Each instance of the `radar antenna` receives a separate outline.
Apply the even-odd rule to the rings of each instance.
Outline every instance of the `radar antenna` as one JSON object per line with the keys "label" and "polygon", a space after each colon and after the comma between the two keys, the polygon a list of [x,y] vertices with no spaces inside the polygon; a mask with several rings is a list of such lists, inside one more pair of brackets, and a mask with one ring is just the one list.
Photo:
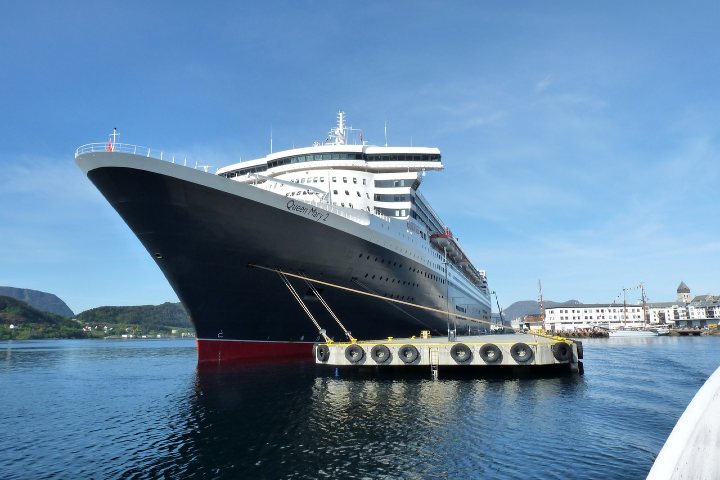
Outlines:
{"label": "radar antenna", "polygon": [[[329,131],[327,136],[322,145],[342,145],[357,144],[358,133],[360,144],[365,145],[363,137],[362,129],[356,129],[346,124],[346,115],[344,111],[339,111],[337,114],[337,126]],[[313,146],[319,146],[319,142],[315,142]]]}
{"label": "radar antenna", "polygon": [[329,131],[327,139],[324,143],[331,145],[346,145],[346,130],[347,128],[345,122],[345,112],[339,111],[337,115],[337,126]]}

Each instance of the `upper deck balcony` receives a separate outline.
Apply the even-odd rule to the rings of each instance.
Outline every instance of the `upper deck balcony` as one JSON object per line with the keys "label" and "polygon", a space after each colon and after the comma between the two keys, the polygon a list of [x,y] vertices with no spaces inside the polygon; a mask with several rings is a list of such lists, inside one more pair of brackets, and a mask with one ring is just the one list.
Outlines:
{"label": "upper deck balcony", "polygon": [[439,149],[424,147],[382,147],[359,145],[334,145],[311,147],[289,150],[272,154],[260,159],[256,159],[238,163],[219,169],[217,174],[231,178],[265,171],[269,175],[286,173],[295,171],[322,168],[336,168],[359,169],[378,172],[436,170],[442,170],[441,155]]}

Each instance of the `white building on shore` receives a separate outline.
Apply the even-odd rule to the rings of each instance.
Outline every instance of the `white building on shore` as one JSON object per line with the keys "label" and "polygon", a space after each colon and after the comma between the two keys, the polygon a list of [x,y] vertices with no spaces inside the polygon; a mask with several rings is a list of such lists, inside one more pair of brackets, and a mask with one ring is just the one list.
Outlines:
{"label": "white building on shore", "polygon": [[545,308],[545,330],[570,331],[578,329],[605,328],[613,330],[623,328],[632,329],[636,328],[665,326],[691,328],[717,325],[720,318],[720,296],[706,295],[691,297],[690,290],[682,281],[677,290],[677,300],[673,302],[655,302],[645,304],[645,314],[641,304],[585,304],[577,303]]}
{"label": "white building on shore", "polygon": [[596,327],[611,329],[626,328],[639,328],[644,325],[642,309],[642,305],[604,304],[578,304],[546,308],[545,322],[547,330],[566,331],[581,329],[589,329]]}

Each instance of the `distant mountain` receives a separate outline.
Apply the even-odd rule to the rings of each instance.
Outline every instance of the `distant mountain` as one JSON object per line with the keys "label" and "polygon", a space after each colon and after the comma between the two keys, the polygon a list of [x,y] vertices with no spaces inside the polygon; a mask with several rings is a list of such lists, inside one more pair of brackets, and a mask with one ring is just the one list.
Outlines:
{"label": "distant mountain", "polygon": [[72,317],[74,314],[67,304],[55,295],[37,290],[17,288],[4,286],[0,286],[0,296],[7,296],[22,301],[38,310],[45,312],[52,313],[65,317]]}
{"label": "distant mountain", "polygon": [[170,327],[193,328],[188,315],[180,303],[173,303],[167,302],[160,305],[128,306],[107,306],[94,308],[78,314],[75,318],[82,323],[95,324],[111,324],[140,325],[149,328]]}
{"label": "distant mountain", "polygon": [[0,296],[0,321],[5,324],[15,324],[23,322],[55,324],[62,320],[61,316],[41,311],[29,305],[25,302],[9,296]]}
{"label": "distant mountain", "polygon": [[[535,300],[526,300],[524,301],[518,301],[510,305],[510,306],[503,310],[503,315],[506,320],[510,320],[527,315],[540,315],[539,303]],[[544,300],[544,304],[545,308],[549,308],[567,305],[572,305],[580,303],[576,300],[570,300],[563,302],[556,302],[548,300]]]}
{"label": "distant mountain", "polygon": [[0,339],[57,338],[81,338],[85,336],[80,324],[62,316],[41,311],[32,307],[24,302],[8,296],[0,296]]}

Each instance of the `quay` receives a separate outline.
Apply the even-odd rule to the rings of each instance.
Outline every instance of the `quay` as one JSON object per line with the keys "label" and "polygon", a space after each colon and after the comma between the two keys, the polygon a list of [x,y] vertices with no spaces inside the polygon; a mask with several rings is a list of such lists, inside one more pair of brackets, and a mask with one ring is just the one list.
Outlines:
{"label": "quay", "polygon": [[701,336],[703,333],[703,331],[699,329],[673,329],[669,331],[671,335],[686,336]]}
{"label": "quay", "polygon": [[358,369],[377,368],[381,369],[390,368],[425,367],[429,369],[433,379],[438,379],[439,370],[451,369],[456,372],[483,374],[488,373],[538,373],[552,370],[562,374],[583,374],[582,358],[583,354],[582,342],[561,337],[541,334],[501,334],[457,337],[453,342],[444,337],[432,338],[424,331],[419,338],[389,338],[381,340],[319,343],[314,347],[315,364]]}

